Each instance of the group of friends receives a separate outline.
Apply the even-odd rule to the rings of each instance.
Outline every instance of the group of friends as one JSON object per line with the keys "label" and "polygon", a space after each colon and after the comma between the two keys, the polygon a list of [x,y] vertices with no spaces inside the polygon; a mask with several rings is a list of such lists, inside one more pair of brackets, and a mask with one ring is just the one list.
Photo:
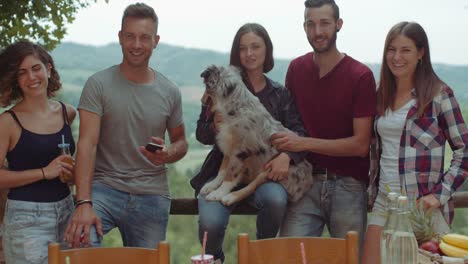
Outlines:
{"label": "group of friends", "polygon": [[[248,23],[239,28],[234,38],[230,55],[230,64],[239,68],[245,84],[272,116],[292,131],[273,134],[270,141],[281,153],[265,165],[269,180],[244,201],[257,208],[257,239],[264,239],[279,236],[321,236],[325,224],[332,237],[344,237],[351,229],[360,233],[361,263],[380,263],[380,240],[389,191],[403,192],[426,208],[434,208],[437,225],[448,229],[454,215],[452,196],[468,177],[468,131],[453,91],[436,75],[431,64],[429,45],[425,30],[416,22],[400,22],[392,27],[386,37],[378,85],[369,67],[337,49],[337,36],[343,25],[337,4],[332,0],[306,0],[303,27],[313,51],[294,59],[289,65],[284,86],[264,75],[274,67],[272,41],[264,27],[255,23]],[[10,108],[0,115],[0,188],[9,189],[3,228],[3,246],[7,263],[47,263],[47,244],[56,241],[65,241],[72,247],[100,246],[102,236],[115,227],[119,228],[124,246],[153,248],[165,238],[170,204],[166,165],[182,159],[188,150],[183,121],[181,95],[177,87],[161,73],[149,66],[149,61],[159,41],[157,15],[151,6],[137,2],[125,8],[118,37],[123,56],[122,62],[92,75],[86,82],[79,103],[79,139],[76,145],[70,127],[78,112],[71,106],[51,99],[62,86],[51,55],[39,45],[26,41],[19,41],[5,48],[0,55],[0,106]],[[198,197],[200,242],[207,231],[206,254],[212,254],[219,263],[224,262],[223,240],[233,206],[225,206],[218,201],[210,201],[198,193],[203,186],[217,175],[223,156],[215,141],[218,126],[224,118],[202,104],[196,130],[197,141],[213,146],[199,172],[190,182]],[[305,159],[313,163],[314,184],[301,200],[288,204],[286,191],[278,182],[286,177],[290,165]],[[66,163],[67,156],[58,154],[58,144],[69,143],[72,155],[77,149],[75,164]],[[59,179],[62,172],[75,175],[76,197],[74,202],[68,183]],[[446,141],[454,152],[448,170],[443,167]],[[152,152],[144,148],[147,142],[163,145],[163,149]]]}

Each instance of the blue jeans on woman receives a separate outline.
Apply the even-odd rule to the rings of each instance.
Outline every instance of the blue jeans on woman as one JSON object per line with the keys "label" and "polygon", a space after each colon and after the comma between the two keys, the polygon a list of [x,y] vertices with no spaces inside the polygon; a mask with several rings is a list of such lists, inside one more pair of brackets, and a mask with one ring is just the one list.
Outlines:
{"label": "blue jeans on woman", "polygon": [[[104,235],[116,226],[120,230],[124,246],[133,247],[155,248],[159,242],[165,240],[166,231],[168,220],[170,204],[169,197],[154,195],[132,194],[120,191],[104,184],[94,182],[92,188],[93,207],[97,215],[101,220]],[[102,238],[98,236],[94,225],[92,228],[90,234],[91,247],[100,247]]]}
{"label": "blue jeans on woman", "polygon": [[[287,193],[283,186],[275,182],[268,182],[261,185],[256,189],[255,193],[246,198],[243,202],[247,202],[251,205],[259,210],[256,223],[257,229],[257,239],[263,239],[276,237],[278,231],[283,219],[287,204]],[[222,247],[226,228],[228,224],[231,211],[238,205],[236,204],[227,207],[218,201],[207,201],[204,196],[199,195],[198,201],[199,215],[199,239],[202,243],[204,232],[208,232],[206,247],[206,253],[213,255],[215,259],[221,259],[223,262],[225,257]]]}
{"label": "blue jeans on woman", "polygon": [[58,242],[62,241],[64,232],[74,207],[71,194],[65,198],[57,202],[36,202],[13,200],[7,200],[4,219],[3,242],[3,247],[6,263],[13,264],[46,264],[48,261],[48,244],[52,242]]}

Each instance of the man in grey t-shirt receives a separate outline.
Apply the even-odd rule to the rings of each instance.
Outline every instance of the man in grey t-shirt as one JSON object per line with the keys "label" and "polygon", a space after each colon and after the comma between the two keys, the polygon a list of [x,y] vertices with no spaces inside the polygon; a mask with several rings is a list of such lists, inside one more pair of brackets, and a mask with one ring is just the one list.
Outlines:
{"label": "man in grey t-shirt", "polygon": [[[91,76],[84,87],[78,108],[80,115],[80,133],[75,169],[77,192],[77,199],[75,212],[67,228],[64,238],[74,247],[91,245],[99,247],[102,235],[117,226],[121,233],[124,246],[155,248],[158,242],[165,239],[170,203],[165,164],[180,160],[187,153],[187,146],[182,115],[181,94],[175,85],[158,72],[149,67],[149,60],[159,41],[157,33],[158,19],[153,9],[145,4],[138,3],[128,6],[124,12],[119,38],[123,56],[122,64],[110,67]],[[144,147],[149,141],[164,146],[154,152],[147,151]],[[163,141],[167,130],[171,142],[169,146]]]}

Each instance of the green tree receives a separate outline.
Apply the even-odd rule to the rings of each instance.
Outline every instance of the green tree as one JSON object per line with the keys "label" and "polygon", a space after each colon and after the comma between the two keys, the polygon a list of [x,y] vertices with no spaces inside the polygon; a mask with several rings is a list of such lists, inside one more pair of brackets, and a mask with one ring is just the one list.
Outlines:
{"label": "green tree", "polygon": [[88,6],[91,2],[95,2],[98,0],[0,0],[0,34],[3,38],[0,38],[0,47],[4,47],[21,39],[29,39],[37,42],[49,50],[54,49],[64,36],[67,30],[66,25],[72,23],[78,10]]}

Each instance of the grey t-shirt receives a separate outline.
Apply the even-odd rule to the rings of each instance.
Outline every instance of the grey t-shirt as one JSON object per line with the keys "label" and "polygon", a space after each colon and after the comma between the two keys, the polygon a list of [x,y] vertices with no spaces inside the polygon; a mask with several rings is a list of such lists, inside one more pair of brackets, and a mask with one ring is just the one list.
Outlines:
{"label": "grey t-shirt", "polygon": [[148,84],[137,84],[127,80],[120,72],[118,64],[92,75],[86,83],[81,96],[78,108],[97,114],[101,117],[101,126],[96,156],[94,181],[101,182],[118,190],[134,194],[169,195],[166,171],[166,167],[154,165],[139,151],[139,146],[143,146],[150,141],[151,136],[164,138],[167,128],[174,128],[183,124],[181,96],[179,89],[163,75],[155,71],[155,82]]}

